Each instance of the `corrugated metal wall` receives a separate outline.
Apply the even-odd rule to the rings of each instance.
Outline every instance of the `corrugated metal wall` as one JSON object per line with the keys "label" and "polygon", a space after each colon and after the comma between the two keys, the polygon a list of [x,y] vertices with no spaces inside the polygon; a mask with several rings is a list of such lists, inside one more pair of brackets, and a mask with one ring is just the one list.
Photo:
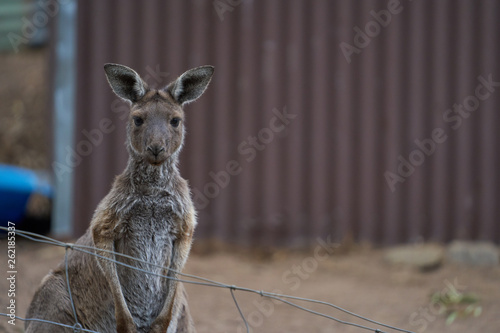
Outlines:
{"label": "corrugated metal wall", "polygon": [[[75,152],[82,156],[75,169],[75,221],[77,233],[83,232],[97,203],[108,192],[113,176],[121,172],[125,165],[123,106],[109,89],[101,66],[108,61],[132,66],[151,83],[165,84],[190,67],[212,63],[217,70],[207,93],[187,109],[188,138],[182,157],[182,172],[193,188],[199,212],[198,238],[213,238],[245,244],[298,246],[315,240],[317,236],[339,239],[349,236],[378,243],[392,243],[423,240],[445,241],[456,238],[500,240],[500,184],[499,171],[500,86],[496,83],[477,88],[483,80],[500,81],[500,1],[363,1],[247,0],[109,1],[88,0],[79,2],[77,132]],[[114,122],[112,131],[99,130],[105,118]],[[393,191],[387,183],[388,172],[392,172]],[[84,130],[95,134],[90,146],[82,142],[91,142]],[[226,176],[226,168],[240,173]]]}

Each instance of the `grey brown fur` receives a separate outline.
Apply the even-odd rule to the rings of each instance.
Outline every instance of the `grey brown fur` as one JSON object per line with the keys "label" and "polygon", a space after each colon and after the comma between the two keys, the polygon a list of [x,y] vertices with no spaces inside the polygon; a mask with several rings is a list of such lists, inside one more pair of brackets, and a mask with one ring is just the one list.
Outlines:
{"label": "grey brown fur", "polygon": [[[185,265],[190,249],[196,221],[196,215],[187,182],[181,177],[177,167],[179,153],[185,136],[183,105],[197,99],[204,92],[212,77],[214,67],[204,66],[187,71],[166,87],[158,90],[149,88],[134,70],[122,65],[106,64],[105,69],[107,78],[114,92],[121,98],[129,102],[131,111],[127,127],[127,145],[129,160],[125,171],[115,179],[112,189],[97,207],[88,230],[76,243],[126,254],[173,270],[164,270],[155,266],[130,260],[106,252],[95,250],[99,255],[150,271],[175,278]],[[178,332],[195,332],[182,283],[134,270],[94,256],[71,250],[68,256],[69,280],[79,323],[85,328],[101,332],[149,332],[153,333]],[[38,318],[71,325],[75,323],[66,283],[65,262],[44,278],[29,307],[27,318]],[[69,329],[39,322],[26,322],[26,332],[73,332]]]}

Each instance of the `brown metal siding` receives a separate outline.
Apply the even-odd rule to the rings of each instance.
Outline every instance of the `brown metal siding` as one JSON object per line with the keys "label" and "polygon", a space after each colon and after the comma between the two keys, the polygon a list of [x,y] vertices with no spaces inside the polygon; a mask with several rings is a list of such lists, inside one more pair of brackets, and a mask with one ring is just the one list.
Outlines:
{"label": "brown metal siding", "polygon": [[[81,130],[98,128],[103,118],[111,119],[116,128],[102,139],[75,169],[75,224],[78,235],[84,231],[95,207],[109,189],[114,175],[121,172],[126,162],[124,122],[116,108],[122,107],[107,85],[102,68],[105,62],[123,63],[150,77],[150,82],[164,85],[188,68],[204,64],[214,64],[216,72],[210,88],[200,100],[187,107],[188,136],[181,163],[182,171],[194,190],[203,192],[206,185],[214,181],[211,174],[225,170],[230,160],[237,160],[243,169],[204,207],[198,204],[199,216],[198,238],[213,238],[245,244],[298,246],[331,235],[335,240],[351,236],[358,240],[384,244],[422,240],[445,241],[455,238],[485,239],[500,242],[500,181],[497,172],[500,166],[500,151],[498,142],[500,87],[454,130],[443,119],[444,112],[474,93],[480,75],[500,82],[500,1],[401,1],[401,13],[391,15],[391,21],[348,63],[339,46],[341,42],[353,43],[355,25],[364,30],[366,23],[374,20],[369,11],[387,9],[388,1],[349,1],[306,0],[244,1],[219,18],[212,1],[194,0],[102,1],[79,1],[77,143],[86,140]],[[416,148],[415,140],[429,139],[436,127],[445,130],[447,137],[404,183],[398,183],[393,194],[383,178],[386,171],[396,172],[401,154],[406,160]],[[281,112],[297,115],[283,131],[271,134],[268,129],[275,109]],[[240,153],[239,146],[260,135],[264,148],[249,162],[250,152]],[[157,69],[170,75],[156,79],[151,73]]]}

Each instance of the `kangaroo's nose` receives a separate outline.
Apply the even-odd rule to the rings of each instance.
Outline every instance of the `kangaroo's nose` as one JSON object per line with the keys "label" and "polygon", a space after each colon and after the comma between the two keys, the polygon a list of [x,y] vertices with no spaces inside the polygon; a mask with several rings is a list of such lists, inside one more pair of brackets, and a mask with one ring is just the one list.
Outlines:
{"label": "kangaroo's nose", "polygon": [[148,146],[147,149],[149,151],[156,157],[162,152],[166,149],[165,148],[158,145],[154,145],[152,146]]}

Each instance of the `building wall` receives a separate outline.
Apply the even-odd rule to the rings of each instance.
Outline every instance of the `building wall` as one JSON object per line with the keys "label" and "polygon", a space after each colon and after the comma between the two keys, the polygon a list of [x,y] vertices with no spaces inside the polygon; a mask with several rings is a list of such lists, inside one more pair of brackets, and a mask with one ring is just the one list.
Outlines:
{"label": "building wall", "polygon": [[[186,107],[188,134],[181,162],[182,173],[190,182],[200,217],[196,238],[211,238],[251,245],[298,246],[313,242],[318,237],[347,238],[384,244],[425,240],[442,241],[458,238],[500,241],[500,187],[499,170],[500,86],[477,88],[484,78],[500,82],[500,1],[400,1],[342,1],[260,0],[235,2],[191,0],[106,1],[88,0],[79,2],[78,29],[77,133],[75,150],[84,153],[75,170],[75,224],[78,235],[86,229],[95,207],[109,189],[114,176],[122,171],[126,164],[124,106],[110,91],[102,67],[107,62],[122,63],[135,69],[152,84],[165,85],[188,68],[209,63],[217,68],[211,85],[202,99]],[[470,111],[453,112],[453,106],[466,103]],[[95,133],[89,149],[83,149],[90,133]],[[103,126],[109,119],[113,129]],[[392,189],[386,178],[391,177]]]}

